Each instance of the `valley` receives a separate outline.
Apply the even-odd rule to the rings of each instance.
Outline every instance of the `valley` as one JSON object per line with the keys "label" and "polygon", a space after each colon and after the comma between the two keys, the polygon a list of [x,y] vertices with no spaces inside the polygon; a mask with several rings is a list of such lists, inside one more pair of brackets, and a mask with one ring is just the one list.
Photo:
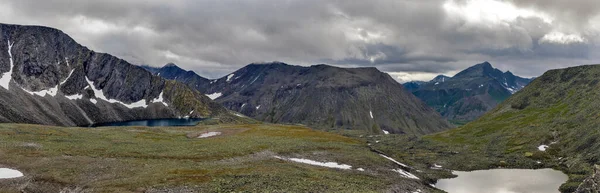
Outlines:
{"label": "valley", "polygon": [[[15,124],[0,124],[0,139],[2,146],[0,150],[0,167],[10,167],[23,173],[24,177],[9,179],[0,179],[0,192],[202,192],[263,191],[286,192],[336,192],[341,191],[364,192],[383,192],[387,191],[406,192],[439,192],[426,183],[414,178],[423,176],[412,169],[404,168],[372,151],[367,144],[365,139],[344,137],[336,134],[313,130],[302,126],[263,124],[229,125],[203,125],[183,127],[101,127],[95,128],[61,127]],[[218,134],[205,136],[213,132]],[[412,173],[415,177],[406,176]]]}
{"label": "valley", "polygon": [[[229,65],[191,58],[200,47],[174,53],[164,45],[152,45],[150,49],[159,49],[143,58],[129,57],[145,50],[129,50],[119,54],[137,62],[133,64],[119,57],[89,49],[59,29],[41,26],[0,24],[0,192],[42,193],[137,192],[384,192],[436,193],[446,191],[457,193],[485,191],[506,192],[600,192],[600,129],[600,65],[571,66],[564,68],[545,68],[542,76],[526,79],[507,71],[502,71],[485,62],[461,69],[438,64],[425,68],[403,68],[413,60],[395,58],[390,54],[415,58],[426,58],[424,64],[439,62],[450,65],[462,62],[442,57],[426,57],[377,43],[346,52],[365,54],[368,60],[349,58],[340,60],[324,59],[306,60],[313,62],[327,61],[332,64],[302,62],[301,66],[275,61]],[[218,66],[218,79],[204,78],[192,70],[183,69],[171,60],[193,63],[196,70],[203,71],[205,66]],[[353,39],[364,41],[384,35],[358,29],[359,35]],[[158,36],[139,26],[131,33],[141,31],[159,41]],[[144,59],[167,64],[161,67],[145,65]],[[532,74],[540,69],[523,66],[519,70]],[[369,49],[382,48],[386,51],[369,56]],[[107,26],[97,22],[92,31]],[[454,76],[438,75],[442,72],[455,72]],[[424,82],[421,76],[436,77]],[[262,37],[258,32],[251,32],[252,37]],[[179,46],[186,42],[180,40],[173,43]],[[230,58],[211,54],[211,58]],[[401,84],[404,79],[416,79]],[[335,14],[348,18],[343,12]]]}

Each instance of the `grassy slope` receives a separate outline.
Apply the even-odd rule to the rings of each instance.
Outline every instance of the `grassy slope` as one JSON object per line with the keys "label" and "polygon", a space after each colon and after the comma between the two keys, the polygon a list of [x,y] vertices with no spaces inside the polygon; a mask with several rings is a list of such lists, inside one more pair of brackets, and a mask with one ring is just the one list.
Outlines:
{"label": "grassy slope", "polygon": [[[590,176],[594,172],[593,165],[598,163],[600,156],[600,129],[600,101],[600,66],[583,66],[549,71],[535,80],[528,86],[479,119],[469,123],[459,128],[423,137],[391,136],[386,136],[374,147],[394,155],[397,159],[410,160],[408,164],[428,164],[437,163],[456,170],[471,170],[501,167],[524,168],[530,168],[551,167],[559,169],[569,174],[570,180],[561,186],[561,192],[573,192],[585,178]],[[546,152],[539,151],[537,147],[543,144],[551,146]]]}
{"label": "grassy slope", "polygon": [[[0,166],[15,168],[23,172],[26,176],[22,178],[0,181],[0,192],[17,192],[23,188],[30,192],[57,192],[61,189],[82,190],[97,192],[132,192],[172,190],[181,191],[187,190],[207,192],[222,191],[329,192],[362,192],[395,190],[400,191],[414,191],[417,187],[427,191],[435,191],[421,182],[404,178],[389,170],[398,166],[372,152],[364,141],[324,132],[311,130],[304,127],[265,124],[261,125],[213,125],[190,127],[166,127],[158,128],[136,127],[123,127],[91,129],[87,128],[69,128],[14,124],[0,124]],[[299,157],[322,161],[333,161],[354,166],[352,170],[341,170],[307,165],[276,159],[275,155],[287,157]],[[221,131],[223,135],[216,137],[199,139],[195,137],[206,131]],[[356,171],[360,167],[367,171]]]}

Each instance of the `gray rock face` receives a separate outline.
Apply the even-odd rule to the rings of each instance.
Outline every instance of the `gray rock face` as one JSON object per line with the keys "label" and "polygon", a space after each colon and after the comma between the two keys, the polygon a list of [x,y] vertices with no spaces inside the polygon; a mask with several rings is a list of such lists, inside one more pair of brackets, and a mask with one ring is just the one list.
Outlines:
{"label": "gray rock face", "polygon": [[225,119],[237,119],[225,109],[200,93],[173,81],[169,81],[153,75],[145,70],[108,54],[94,52],[80,45],[67,35],[59,30],[45,27],[0,24],[0,86],[0,122],[28,123],[67,126],[86,125],[94,123],[132,120],[139,119],[172,118],[187,116],[194,117],[219,117]]}
{"label": "gray rock face", "polygon": [[[407,91],[387,74],[381,72],[375,68],[339,68],[326,65],[317,65],[309,67],[293,66],[277,62],[264,64],[250,64],[222,78],[214,80],[196,81],[191,86],[215,98],[215,100],[230,109],[259,120],[275,123],[291,123],[304,124],[314,128],[323,129],[350,129],[365,130],[375,133],[384,133],[383,130],[393,133],[424,134],[431,133],[447,129],[452,126],[436,112]],[[165,73],[171,66],[153,71],[166,78],[183,77],[169,73]]]}

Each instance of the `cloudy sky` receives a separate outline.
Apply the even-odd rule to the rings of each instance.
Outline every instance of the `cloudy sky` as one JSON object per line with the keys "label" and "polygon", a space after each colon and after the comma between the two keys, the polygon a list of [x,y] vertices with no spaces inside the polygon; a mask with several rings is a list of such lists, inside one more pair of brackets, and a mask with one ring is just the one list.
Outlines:
{"label": "cloudy sky", "polygon": [[487,60],[496,67],[525,77],[538,76],[549,69],[586,64],[600,63],[600,2],[595,0],[368,0],[127,0],[84,1],[80,0],[0,0],[0,22],[18,24],[41,25],[59,28],[73,37],[76,41],[96,51],[109,53],[134,63],[158,66],[171,62],[209,78],[219,78],[251,62],[280,61],[298,65],[308,65],[322,63],[345,67],[373,66],[390,74],[401,82],[411,80],[428,80],[439,74],[452,75],[467,67]]}

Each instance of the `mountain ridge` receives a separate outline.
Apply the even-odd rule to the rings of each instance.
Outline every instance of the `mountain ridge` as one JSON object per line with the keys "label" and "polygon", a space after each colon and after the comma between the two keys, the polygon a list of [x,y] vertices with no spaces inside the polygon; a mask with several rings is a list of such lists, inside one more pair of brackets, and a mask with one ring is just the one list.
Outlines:
{"label": "mountain ridge", "polygon": [[503,72],[495,68],[488,62],[484,62],[470,67],[458,73],[454,77],[449,77],[441,75],[428,82],[420,83],[411,82],[403,84],[414,94],[439,112],[453,122],[460,124],[472,121],[491,109],[501,102],[527,85],[532,79],[523,78],[516,76],[509,71]]}
{"label": "mountain ridge", "polygon": [[359,68],[342,68],[321,64],[306,67],[290,65],[280,62],[270,63],[252,63],[221,78],[198,83],[190,81],[186,83],[211,97],[229,109],[259,120],[275,123],[287,123],[304,124],[315,128],[326,129],[356,129],[365,130],[375,133],[407,133],[420,134],[436,132],[452,127],[435,112],[411,94],[405,91],[402,86],[387,74],[380,71],[373,67]]}
{"label": "mountain ridge", "polygon": [[76,42],[61,30],[42,26],[26,26],[7,24],[0,24],[0,42],[6,42],[6,46],[0,46],[0,71],[1,75],[0,102],[3,110],[0,114],[0,122],[30,123],[65,126],[80,126],[95,123],[158,118],[194,117],[220,117],[224,121],[239,120],[222,107],[198,92],[185,87],[178,83],[155,76],[143,69],[111,55],[92,51]]}

